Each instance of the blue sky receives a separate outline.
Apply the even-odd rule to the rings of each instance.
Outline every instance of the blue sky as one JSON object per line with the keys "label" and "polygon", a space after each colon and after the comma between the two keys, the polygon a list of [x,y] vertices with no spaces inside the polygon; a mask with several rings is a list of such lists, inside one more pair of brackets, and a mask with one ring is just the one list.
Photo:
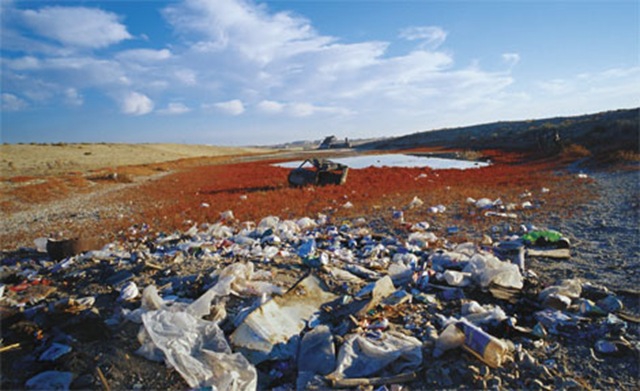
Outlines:
{"label": "blue sky", "polygon": [[335,135],[352,138],[391,136],[428,130],[506,120],[519,120],[588,113],[640,106],[639,6],[637,1],[481,1],[397,1],[337,0],[309,1],[197,0],[147,1],[26,1],[4,0],[0,3],[1,33],[0,51],[2,120],[0,129],[2,142],[172,142],[226,145],[263,145]]}

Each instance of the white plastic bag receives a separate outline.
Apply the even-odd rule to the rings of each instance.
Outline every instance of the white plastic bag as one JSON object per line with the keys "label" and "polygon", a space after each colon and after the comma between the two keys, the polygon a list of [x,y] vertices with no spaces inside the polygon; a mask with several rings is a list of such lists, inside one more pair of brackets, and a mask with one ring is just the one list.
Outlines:
{"label": "white plastic bag", "polygon": [[422,364],[422,343],[415,338],[396,332],[388,331],[379,340],[358,334],[352,334],[347,337],[338,354],[338,365],[335,371],[327,377],[336,379],[366,377],[384,372],[391,374],[399,374],[411,370],[417,369]]}
{"label": "white plastic bag", "polygon": [[222,276],[216,285],[190,304],[180,303],[168,304],[158,294],[155,286],[149,286],[143,291],[142,304],[139,310],[133,311],[140,317],[143,324],[138,336],[141,346],[137,353],[150,360],[163,361],[175,368],[192,388],[212,386],[221,390],[238,390],[255,389],[257,385],[257,375],[255,369],[242,355],[232,354],[223,332],[215,322],[207,321],[200,318],[210,313],[211,303],[215,297],[228,295],[231,291],[231,285],[237,276],[229,272]]}
{"label": "white plastic bag", "polygon": [[482,288],[486,288],[493,283],[502,287],[508,288],[523,289],[523,279],[518,266],[507,262],[503,262],[493,255],[488,253],[476,253],[469,261],[467,265],[462,271],[469,272]]}
{"label": "white plastic bag", "polygon": [[156,360],[160,351],[166,363],[176,369],[192,388],[213,386],[221,390],[238,390],[255,389],[257,385],[257,375],[254,367],[240,354],[232,354],[223,332],[215,323],[197,318],[186,312],[173,312],[165,310],[158,310],[145,313],[142,317],[144,327],[139,336],[143,345],[138,352],[149,359]]}

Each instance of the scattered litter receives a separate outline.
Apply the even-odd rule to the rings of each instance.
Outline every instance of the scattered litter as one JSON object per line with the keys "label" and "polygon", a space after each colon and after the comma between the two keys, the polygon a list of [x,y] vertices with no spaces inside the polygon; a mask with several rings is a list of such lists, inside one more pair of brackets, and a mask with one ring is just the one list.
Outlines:
{"label": "scattered litter", "polygon": [[336,361],[334,341],[333,335],[329,327],[325,325],[320,325],[305,334],[300,343],[300,351],[298,355],[298,370],[302,372],[311,372],[314,374],[327,375],[336,369]]}
{"label": "scattered litter", "polygon": [[257,375],[255,370],[242,354],[232,353],[222,331],[215,322],[201,320],[202,316],[209,314],[211,300],[217,296],[230,293],[230,284],[232,277],[222,280],[190,305],[169,305],[160,298],[154,289],[144,289],[143,306],[149,309],[156,308],[142,313],[142,327],[138,337],[142,345],[137,353],[151,360],[157,361],[162,360],[177,370],[190,387],[214,387],[218,389],[236,390],[255,389],[257,385]]}
{"label": "scattered litter", "polygon": [[356,378],[382,375],[386,373],[395,374],[403,373],[411,370],[415,370],[422,365],[422,343],[415,338],[399,333],[390,331],[382,334],[379,338],[371,336],[359,334],[348,335],[339,351],[337,360],[338,365],[335,371],[326,377],[330,379]]}
{"label": "scattered litter", "polygon": [[310,275],[299,282],[281,297],[275,297],[264,304],[249,314],[245,320],[235,330],[229,338],[231,344],[245,355],[250,362],[258,364],[268,359],[285,359],[294,357],[298,349],[299,335],[303,329],[307,320],[315,313],[319,311],[321,305],[336,298],[335,294],[329,293],[317,277]]}
{"label": "scattered litter", "polygon": [[[233,390],[272,388],[383,387],[414,381],[421,387],[455,388],[457,375],[468,375],[474,388],[546,388],[576,383],[560,374],[555,384],[550,379],[560,372],[564,344],[585,341],[595,363],[606,363],[609,357],[637,357],[636,315],[626,311],[620,292],[572,278],[552,283],[534,266],[571,257],[572,245],[565,234],[518,220],[545,204],[531,192],[524,191],[516,203],[505,203],[499,198],[467,199],[469,217],[490,221],[491,230],[479,233],[472,226],[434,214],[459,212],[458,205],[428,207],[417,196],[399,209],[383,211],[382,217],[395,223],[380,230],[376,218],[335,219],[333,213],[290,220],[268,215],[258,222],[239,222],[231,210],[220,213],[220,220],[211,224],[185,223],[185,232],[151,233],[148,227],[135,226],[129,240],[81,250],[77,243],[38,238],[32,253],[20,260],[4,259],[0,295],[8,320],[17,313],[25,322],[6,328],[7,342],[0,352],[23,355],[23,361],[7,364],[15,372],[24,361],[55,366],[78,353],[78,342],[102,340],[127,321],[140,324],[137,338],[130,338],[136,353],[151,361],[163,362],[180,374],[188,387]],[[30,378],[23,386],[29,389],[56,389],[83,388],[82,373],[47,371]],[[87,389],[99,381],[106,390],[112,376],[103,364],[92,366]],[[78,293],[66,298],[64,294],[75,287]],[[455,243],[465,235],[471,242]],[[57,321],[63,326],[53,329],[49,326]],[[132,388],[148,387],[140,381]],[[354,207],[348,200],[341,207]]]}
{"label": "scattered litter", "polygon": [[435,214],[443,213],[446,211],[446,207],[443,205],[435,205],[437,206],[433,206],[428,209],[430,213]]}
{"label": "scattered litter", "polygon": [[133,300],[139,296],[140,294],[139,290],[137,286],[134,281],[128,281],[121,289],[119,299],[123,301],[128,301]]}
{"label": "scattered litter", "polygon": [[27,389],[38,390],[69,390],[74,375],[70,372],[56,371],[52,370],[43,372],[29,379],[25,384]]}
{"label": "scattered litter", "polygon": [[416,208],[422,206],[424,203],[421,199],[416,196],[414,196],[414,197],[410,203],[408,204],[407,208],[410,209]]}
{"label": "scattered litter", "polygon": [[39,360],[42,361],[54,361],[66,354],[71,352],[72,348],[70,346],[54,342],[49,348],[40,355]]}

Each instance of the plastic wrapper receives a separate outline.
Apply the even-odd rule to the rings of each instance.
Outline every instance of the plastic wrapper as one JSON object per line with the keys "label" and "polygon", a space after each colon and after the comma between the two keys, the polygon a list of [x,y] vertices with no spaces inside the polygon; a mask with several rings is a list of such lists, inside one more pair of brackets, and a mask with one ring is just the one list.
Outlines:
{"label": "plastic wrapper", "polygon": [[[257,281],[253,280],[254,274],[254,264],[250,262],[246,263],[235,263],[213,273],[212,276],[218,278],[217,289],[222,289],[221,295],[225,295],[233,293],[239,296],[257,296],[265,294],[269,295],[276,294],[280,295],[284,292],[280,287],[265,281]],[[229,291],[226,293],[226,288],[222,288],[228,284]],[[224,284],[219,284],[224,281]]]}
{"label": "plastic wrapper", "polygon": [[276,297],[266,302],[249,314],[230,336],[230,341],[232,345],[243,353],[252,363],[257,364],[266,360],[285,359],[295,357],[298,349],[299,335],[305,326],[305,322],[318,312],[321,305],[335,299],[335,295],[327,291],[323,283],[316,276],[310,275],[300,281],[281,297]]}
{"label": "plastic wrapper", "polygon": [[267,216],[260,221],[257,228],[261,231],[265,231],[269,229],[275,230],[276,229],[279,222],[280,222],[280,218],[276,216]]}
{"label": "plastic wrapper", "polygon": [[121,288],[120,293],[119,299],[123,301],[126,301],[133,300],[138,297],[140,293],[137,286],[133,281],[129,281]]}
{"label": "plastic wrapper", "polygon": [[497,323],[507,319],[507,316],[503,309],[498,306],[488,305],[481,306],[480,304],[475,301],[471,301],[462,305],[461,312],[465,319],[474,324],[477,325],[489,323]]}
{"label": "plastic wrapper", "polygon": [[548,287],[539,293],[538,297],[540,301],[544,302],[548,296],[555,294],[565,296],[571,299],[576,299],[580,297],[582,292],[582,285],[579,279],[568,279],[562,281],[559,285],[555,285]]}
{"label": "plastic wrapper", "polygon": [[72,351],[72,347],[70,346],[54,342],[50,347],[39,356],[39,361],[54,361],[58,359],[68,353]]}
{"label": "plastic wrapper", "polygon": [[334,379],[367,377],[372,375],[397,374],[416,369],[422,364],[422,343],[415,338],[399,333],[390,331],[385,333],[379,338],[358,334],[349,335],[340,349],[337,360],[338,365],[335,371],[327,377]]}
{"label": "plastic wrapper", "polygon": [[190,387],[208,387],[213,386],[221,390],[238,390],[255,389],[257,385],[257,375],[255,369],[241,354],[232,354],[223,332],[215,323],[199,319],[186,312],[172,312],[165,310],[159,310],[146,313],[142,317],[145,330],[138,335],[143,345],[138,353],[151,360],[157,360],[159,350],[166,363],[178,371]]}
{"label": "plastic wrapper", "polygon": [[410,209],[416,208],[422,206],[424,203],[419,197],[415,196],[414,197],[410,203],[408,204],[407,208]]}
{"label": "plastic wrapper", "polygon": [[43,372],[31,378],[25,383],[26,389],[35,390],[68,390],[71,384],[74,375],[70,372],[52,371]]}
{"label": "plastic wrapper", "polygon": [[463,271],[471,273],[475,279],[482,288],[487,288],[490,284],[495,284],[506,288],[523,289],[523,279],[518,266],[507,262],[503,262],[491,254],[485,253],[476,253],[469,261]]}
{"label": "plastic wrapper", "polygon": [[229,294],[235,275],[224,275],[216,285],[191,304],[177,303],[170,305],[160,298],[155,287],[146,287],[143,293],[140,317],[143,325],[138,335],[141,346],[137,353],[150,360],[163,361],[178,371],[190,387],[214,387],[221,390],[240,390],[255,389],[257,385],[257,375],[254,367],[240,354],[232,354],[223,332],[216,323],[199,318],[210,313],[211,301],[216,297]]}
{"label": "plastic wrapper", "polygon": [[320,325],[305,334],[300,343],[300,350],[298,356],[298,367],[299,371],[312,373],[326,375],[335,370],[336,364],[334,341],[333,336],[329,327],[325,325]]}
{"label": "plastic wrapper", "polygon": [[422,249],[428,248],[430,243],[435,243],[438,239],[436,235],[431,232],[415,232],[410,234],[408,238],[408,243],[416,246]]}
{"label": "plastic wrapper", "polygon": [[440,272],[442,272],[446,269],[452,267],[457,267],[463,263],[466,264],[471,256],[461,252],[453,252],[442,250],[438,250],[430,256],[430,261],[431,261],[433,270]]}

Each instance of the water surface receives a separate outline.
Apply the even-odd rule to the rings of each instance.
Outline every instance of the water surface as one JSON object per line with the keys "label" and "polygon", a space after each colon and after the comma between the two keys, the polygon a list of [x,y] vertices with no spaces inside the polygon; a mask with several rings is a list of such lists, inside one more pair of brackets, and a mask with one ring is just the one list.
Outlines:
{"label": "water surface", "polygon": [[[427,156],[399,154],[384,154],[382,155],[366,155],[349,157],[331,158],[332,161],[346,165],[351,168],[356,169],[371,167],[400,167],[413,168],[428,167],[432,169],[467,169],[483,167],[489,165],[489,163]],[[275,164],[280,167],[291,168],[297,168],[303,161],[291,161]]]}

